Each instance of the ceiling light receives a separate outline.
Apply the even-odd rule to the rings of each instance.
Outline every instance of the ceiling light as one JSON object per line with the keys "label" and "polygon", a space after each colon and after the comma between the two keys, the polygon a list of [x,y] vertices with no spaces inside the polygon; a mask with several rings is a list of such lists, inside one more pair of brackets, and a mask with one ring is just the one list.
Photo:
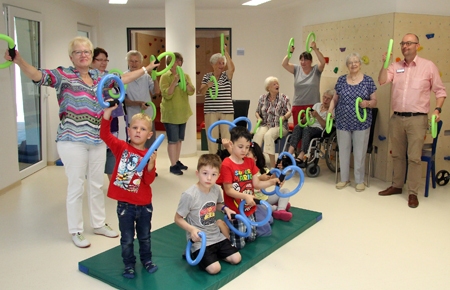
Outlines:
{"label": "ceiling light", "polygon": [[126,4],[128,0],[109,0],[109,4]]}
{"label": "ceiling light", "polygon": [[272,0],[253,0],[246,2],[241,5],[253,6],[257,6],[264,3],[271,1]]}

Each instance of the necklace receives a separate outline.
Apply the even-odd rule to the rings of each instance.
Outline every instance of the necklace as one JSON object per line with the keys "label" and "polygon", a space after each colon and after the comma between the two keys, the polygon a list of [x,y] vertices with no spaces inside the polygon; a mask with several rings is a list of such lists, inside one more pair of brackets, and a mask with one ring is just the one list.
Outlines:
{"label": "necklace", "polygon": [[359,74],[355,75],[354,77],[349,74],[348,76],[352,83],[353,83],[357,82],[355,81],[359,79]]}

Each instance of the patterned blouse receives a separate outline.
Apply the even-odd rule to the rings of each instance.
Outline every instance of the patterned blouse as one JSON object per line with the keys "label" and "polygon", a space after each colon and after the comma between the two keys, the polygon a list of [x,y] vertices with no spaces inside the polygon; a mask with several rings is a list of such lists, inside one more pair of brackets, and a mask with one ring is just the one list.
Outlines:
{"label": "patterned blouse", "polygon": [[[370,100],[370,95],[374,93],[377,89],[373,80],[370,76],[364,75],[362,81],[354,86],[347,83],[347,75],[343,75],[338,78],[335,88],[338,97],[338,101],[335,110],[336,129],[346,131],[366,130],[370,128],[372,120],[372,110],[367,107],[367,118],[365,122],[360,122],[356,116],[355,107],[356,98],[360,97],[364,100]],[[364,113],[362,108],[359,108],[360,115],[362,118]]]}
{"label": "patterned blouse", "polygon": [[[99,133],[100,124],[103,113],[103,110],[97,100],[96,95],[97,86],[100,80],[100,71],[94,69],[89,70],[89,74],[93,80],[93,85],[92,87],[83,82],[78,71],[72,66],[68,68],[60,67],[51,70],[45,69],[39,69],[42,73],[42,79],[35,83],[39,85],[52,87],[56,90],[59,107],[59,113],[60,123],[57,130],[57,136],[56,141],[64,141],[81,142],[93,145],[101,144],[103,142],[100,138]],[[111,80],[106,86],[111,87]]]}
{"label": "patterned blouse", "polygon": [[[270,128],[279,127],[279,118],[284,116],[286,113],[291,111],[291,105],[289,99],[289,97],[279,92],[273,102],[269,100],[270,96],[270,93],[266,93],[268,94],[261,95],[259,99],[256,112],[258,113],[263,120],[261,126],[267,126]],[[283,127],[288,131],[288,122],[286,119],[283,123]]]}

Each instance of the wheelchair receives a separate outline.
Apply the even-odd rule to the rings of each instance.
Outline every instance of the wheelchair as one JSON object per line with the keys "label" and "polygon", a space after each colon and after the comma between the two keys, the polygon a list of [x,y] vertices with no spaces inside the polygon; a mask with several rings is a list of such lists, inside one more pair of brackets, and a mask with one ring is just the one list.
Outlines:
{"label": "wheelchair", "polygon": [[[320,173],[320,167],[318,163],[320,159],[325,159],[326,164],[330,171],[334,172],[339,171],[339,167],[336,163],[336,157],[337,139],[336,130],[334,126],[332,130],[328,135],[325,129],[322,131],[321,136],[312,138],[309,145],[308,150],[305,154],[307,157],[306,161],[305,172],[308,177],[317,177]],[[292,134],[289,134],[286,139],[283,150],[281,151],[287,151],[289,144],[289,140]]]}

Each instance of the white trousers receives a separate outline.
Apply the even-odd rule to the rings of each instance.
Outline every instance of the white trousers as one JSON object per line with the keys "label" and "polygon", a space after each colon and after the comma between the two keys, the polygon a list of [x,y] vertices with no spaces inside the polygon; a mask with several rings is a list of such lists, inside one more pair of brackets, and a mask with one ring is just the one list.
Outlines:
{"label": "white trousers", "polygon": [[355,183],[358,184],[364,183],[365,171],[365,159],[367,151],[368,143],[370,132],[370,128],[365,130],[349,131],[337,130],[337,137],[339,149],[340,176],[342,182],[350,181],[349,171],[350,169],[350,159],[353,146],[354,167],[354,171]]}
{"label": "white trousers", "polygon": [[90,212],[90,223],[93,228],[99,228],[105,225],[105,205],[104,194],[102,189],[104,180],[104,170],[106,158],[106,146],[104,142],[98,145],[90,145],[81,142],[59,141],[57,144],[57,149],[63,163],[68,181],[66,206],[67,210],[68,229],[71,234],[79,232],[82,233],[84,228],[83,223],[83,213],[82,206],[83,202],[84,184],[85,179],[87,178],[87,185],[88,205]]}
{"label": "white trousers", "polygon": [[[258,128],[253,138],[253,141],[257,143],[258,145],[262,146],[263,141],[264,139],[264,147],[263,152],[269,154],[274,155],[275,153],[275,140],[280,137],[279,136],[279,127],[274,127],[269,129],[269,127],[265,126],[263,126]],[[288,132],[283,126],[282,131],[282,135],[284,138],[287,134]]]}

